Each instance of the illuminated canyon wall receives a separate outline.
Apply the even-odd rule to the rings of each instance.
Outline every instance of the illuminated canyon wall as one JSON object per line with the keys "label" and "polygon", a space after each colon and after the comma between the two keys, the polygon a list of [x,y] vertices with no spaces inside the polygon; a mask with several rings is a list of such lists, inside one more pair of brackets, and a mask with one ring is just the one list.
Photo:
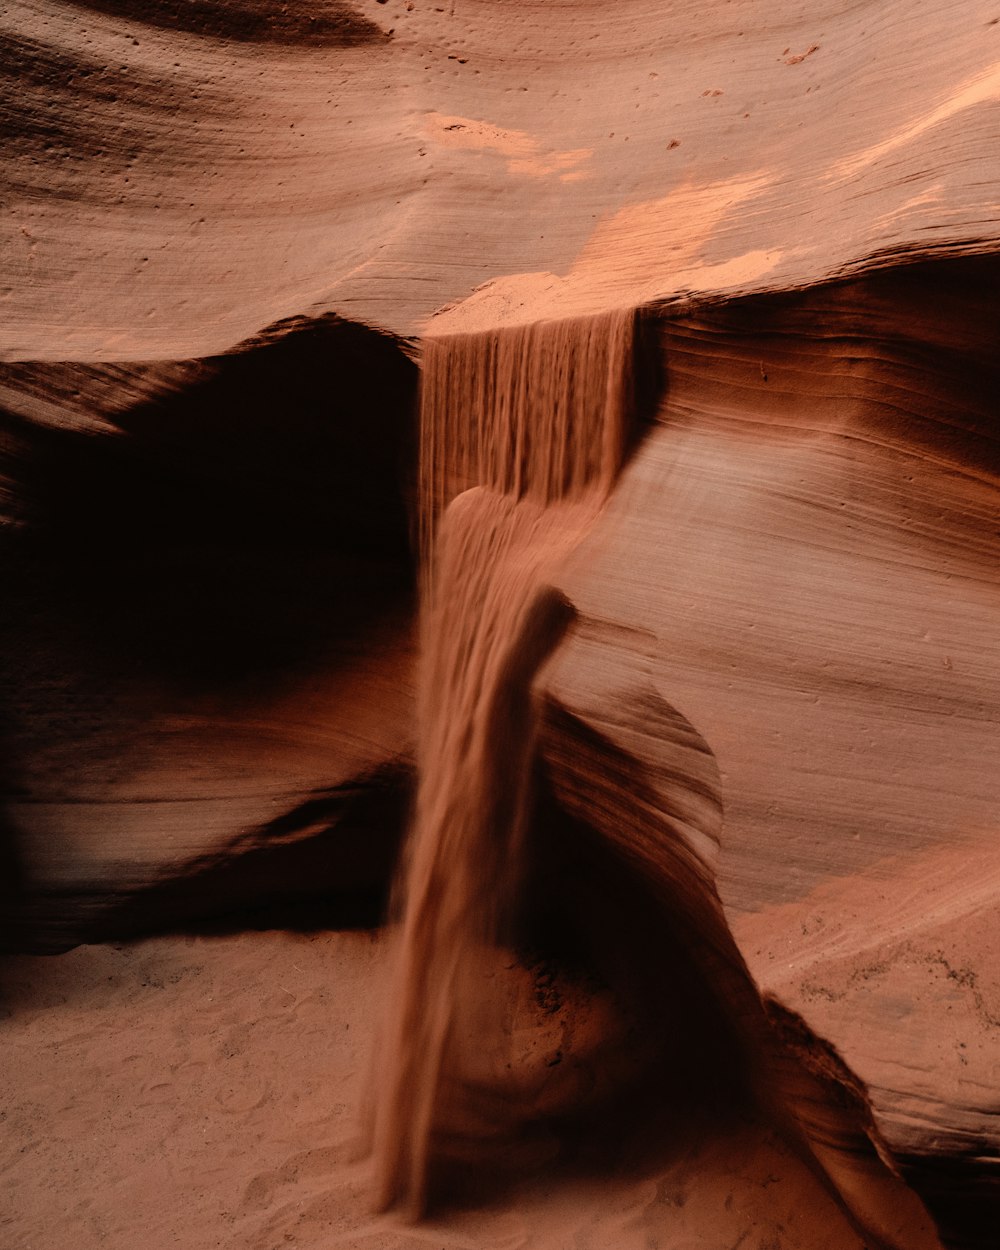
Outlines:
{"label": "illuminated canyon wall", "polygon": [[[444,344],[531,338],[531,328],[635,317],[629,433],[595,510],[540,581],[576,618],[537,682],[518,677],[537,714],[524,893],[579,926],[602,873],[635,905],[636,997],[698,1002],[704,1028],[724,1030],[819,1171],[869,1236],[891,1246],[992,1247],[1000,1217],[1000,931],[1000,558],[997,393],[1000,21],[991,4],[827,3],[805,10],[758,3],[587,3],[131,4],[24,1],[5,13],[3,282],[0,381],[4,487],[4,937],[9,950],[49,950],[190,925],[377,924],[418,787],[417,657],[421,546],[421,370],[497,422],[496,396],[545,390],[529,356],[503,376],[484,367],[463,392]],[[437,508],[475,483],[519,496],[513,433],[483,475],[472,418],[449,403]],[[573,354],[566,345],[547,356],[548,381]],[[609,950],[617,913],[593,921]],[[569,406],[562,413],[567,447],[580,434]]]}

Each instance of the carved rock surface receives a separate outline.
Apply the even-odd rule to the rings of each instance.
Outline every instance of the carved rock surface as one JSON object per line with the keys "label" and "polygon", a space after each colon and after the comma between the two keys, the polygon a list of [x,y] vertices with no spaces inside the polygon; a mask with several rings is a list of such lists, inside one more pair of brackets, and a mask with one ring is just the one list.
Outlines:
{"label": "carved rock surface", "polygon": [[[663,393],[656,417],[565,587],[583,620],[553,674],[546,766],[558,802],[654,878],[667,845],[666,897],[686,921],[693,965],[738,1015],[763,1012],[804,1076],[803,1116],[815,1088],[839,1088],[847,1111],[827,1132],[846,1158],[864,1149],[910,1183],[948,1247],[993,1247],[1000,1216],[997,810],[1000,805],[1000,457],[997,449],[1000,23],[994,2],[828,1],[793,10],[759,0],[432,4],[417,0],[341,4],[23,0],[5,10],[4,123],[0,377],[4,486],[3,759],[7,880],[22,877],[12,942],[42,946],[383,884],[405,812],[412,725],[412,416],[417,338],[636,305],[659,317]],[[908,1211],[885,1238],[906,1245]]]}
{"label": "carved rock surface", "polygon": [[995,116],[1000,89],[1000,33],[992,0],[915,5],[913,0],[825,1],[797,10],[757,0],[705,5],[698,0],[621,0],[611,16],[602,0],[512,7],[489,0],[395,0],[311,7],[317,38],[295,43],[288,32],[305,33],[302,5],[20,2],[4,10],[7,47],[3,109],[12,138],[2,156],[11,207],[2,220],[6,282],[1,349],[8,359],[140,360],[189,358],[222,351],[274,321],[316,306],[409,336],[436,310],[488,282],[486,319],[538,317],[545,299],[583,312],[675,296],[678,291],[733,293],[800,286],[872,262],[991,249],[997,238]]}
{"label": "carved rock surface", "polygon": [[645,441],[568,588],[588,624],[563,658],[555,686],[557,697],[639,761],[670,807],[705,792],[703,754],[684,758],[646,710],[654,693],[679,711],[702,738],[718,770],[717,887],[738,948],[788,1041],[827,1068],[824,1045],[833,1047],[832,1078],[870,1106],[875,1146],[923,1197],[949,1246],[977,1246],[996,1223],[1000,1188],[997,993],[998,895],[996,815],[1000,801],[1000,557],[995,315],[995,261],[917,266],[796,294],[691,308],[665,320],[662,336],[665,386],[659,424]]}
{"label": "carved rock surface", "polygon": [[[180,372],[153,365],[115,387],[100,367],[19,369],[19,414],[5,413],[8,524],[2,552],[6,597],[2,694],[5,819],[20,859],[23,888],[13,942],[48,948],[117,930],[131,932],[318,894],[384,891],[405,804],[411,734],[412,573],[406,501],[414,369],[391,339],[330,318],[285,325],[228,356],[188,363]],[[122,895],[176,877],[175,884],[132,907]],[[92,402],[84,429],[76,380]],[[105,405],[95,403],[95,378],[107,391]],[[234,877],[222,865],[235,858],[245,861]]]}

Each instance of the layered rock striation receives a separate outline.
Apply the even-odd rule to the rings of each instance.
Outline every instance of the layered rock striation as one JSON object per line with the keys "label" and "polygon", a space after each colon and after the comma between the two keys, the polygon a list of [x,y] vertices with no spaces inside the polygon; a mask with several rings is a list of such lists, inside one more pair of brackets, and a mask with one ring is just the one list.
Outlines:
{"label": "layered rock striation", "polygon": [[[866,1234],[894,1246],[991,1247],[1000,1218],[997,809],[1000,798],[1000,461],[996,407],[1000,19],[991,4],[825,3],[801,13],[758,3],[494,4],[158,5],[24,0],[3,15],[10,51],[0,99],[7,130],[1,390],[4,490],[3,748],[6,944],[35,950],[231,916],[325,924],[377,910],[409,811],[414,754],[415,393],[421,341],[642,307],[651,378],[647,420],[608,506],[557,583],[580,619],[547,681],[541,752],[553,834],[542,893],[568,925],[610,866],[658,918],[627,931],[644,947],[640,992],[689,1003],[743,1045]],[[682,973],[656,972],[660,942]]]}

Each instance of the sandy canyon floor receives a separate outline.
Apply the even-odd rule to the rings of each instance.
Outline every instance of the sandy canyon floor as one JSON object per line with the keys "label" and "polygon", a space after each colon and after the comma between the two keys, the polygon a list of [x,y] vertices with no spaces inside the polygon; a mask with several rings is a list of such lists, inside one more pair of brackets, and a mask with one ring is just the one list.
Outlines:
{"label": "sandy canyon floor", "polygon": [[57,957],[16,957],[4,967],[5,1063],[0,1082],[4,1121],[0,1165],[6,1197],[0,1240],[17,1250],[165,1249],[277,1250],[289,1246],[351,1250],[505,1250],[615,1247],[628,1250],[858,1250],[862,1243],[818,1185],[770,1129],[736,1113],[727,1125],[690,1115],[652,1115],[641,1137],[610,1144],[618,1162],[586,1165],[568,1140],[551,1142],[521,1179],[417,1225],[369,1210],[369,1164],[359,1156],[360,1104],[364,1096],[387,943],[380,934],[367,932],[269,933],[158,938],[130,945],[83,946]]}

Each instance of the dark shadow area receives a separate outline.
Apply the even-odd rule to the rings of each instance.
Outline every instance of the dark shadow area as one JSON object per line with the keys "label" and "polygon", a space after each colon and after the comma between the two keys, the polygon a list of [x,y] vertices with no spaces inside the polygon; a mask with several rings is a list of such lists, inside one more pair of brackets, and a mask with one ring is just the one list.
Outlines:
{"label": "dark shadow area", "polygon": [[[0,1017],[4,1009],[4,956],[11,952],[24,950],[25,922],[23,911],[25,888],[25,876],[20,841],[1,804],[0,806]],[[0,785],[4,781],[0,773]]]}
{"label": "dark shadow area", "polygon": [[[543,1112],[513,1100],[489,1107],[497,1129],[491,1138],[439,1141],[431,1176],[430,1201],[435,1212],[493,1205],[507,1198],[540,1168],[553,1184],[591,1177],[651,1175],[692,1150],[706,1132],[739,1131],[761,1118],[753,1093],[754,1058],[743,1030],[717,984],[706,978],[680,914],[665,906],[647,880],[593,828],[561,808],[543,777],[530,837],[531,857],[518,927],[520,958],[533,977],[535,1005],[541,1015],[561,1012],[563,987],[573,984],[614,1003],[620,1037],[592,1040],[594,1081],[556,1109]],[[549,1061],[555,1068],[575,1057],[557,1052]]]}
{"label": "dark shadow area", "polygon": [[98,436],[38,428],[27,432],[14,484],[19,529],[6,540],[1,557],[13,616],[20,592],[45,600],[46,613],[122,663],[153,671],[173,682],[216,686],[305,664],[336,635],[352,634],[375,611],[409,593],[413,583],[406,495],[416,371],[394,342],[374,332],[330,318],[282,324],[265,343],[206,362],[206,376],[198,383],[117,417],[123,436]]}
{"label": "dark shadow area", "polygon": [[411,803],[412,774],[404,764],[387,765],[374,774],[311,799],[262,828],[240,836],[203,856],[173,869],[162,882],[112,895],[96,881],[90,891],[48,891],[41,897],[27,896],[20,901],[20,922],[12,931],[18,953],[55,954],[82,943],[125,941],[174,933],[219,934],[278,928],[294,931],[378,927],[384,920],[389,888]]}
{"label": "dark shadow area", "polygon": [[659,889],[592,826],[561,808],[548,781],[541,786],[531,872],[525,895],[523,929],[527,949],[566,968],[572,975],[590,978],[609,988],[634,1026],[640,1053],[655,1054],[656,1078],[669,1090],[673,1106],[710,1106],[716,1110],[745,1102],[752,1066],[743,1031],[735,1021],[723,988],[706,978],[695,943],[698,937],[685,922],[681,907],[667,907]]}
{"label": "dark shadow area", "polygon": [[631,421],[627,434],[622,463],[622,471],[638,452],[644,439],[658,419],[658,414],[666,399],[668,376],[662,345],[662,319],[654,309],[640,308],[635,311],[631,384]]}
{"label": "dark shadow area", "polygon": [[[165,776],[164,799],[187,795],[185,769],[222,769],[227,733],[255,741],[266,764],[268,733],[282,733],[269,699],[294,719],[300,691],[309,717],[313,675],[349,672],[375,648],[403,647],[415,592],[409,509],[412,490],[416,368],[391,337],[326,316],[284,322],[231,354],[196,363],[188,383],[115,417],[119,432],[97,434],[35,425],[0,413],[7,516],[0,556],[6,603],[0,622],[0,697],[7,797],[27,804],[66,803],[64,819],[72,823],[74,797],[113,801],[134,768],[161,767],[148,752],[182,742],[190,718],[214,753],[212,763],[199,761],[195,746],[181,749],[176,777]],[[262,906],[333,893],[376,892],[399,825],[400,788],[373,786],[355,801],[354,824],[372,828],[385,818],[385,832],[352,840],[333,831],[315,841],[303,836],[279,848],[271,834],[251,835],[246,866],[199,864],[193,876],[147,900],[129,902],[115,933],[160,926],[176,904],[183,920]],[[18,943],[50,949],[103,934],[109,893],[47,895],[43,880],[19,907]],[[276,773],[263,783],[248,775],[246,790],[274,785],[286,806],[295,787]],[[336,718],[351,715],[330,703],[331,781],[337,781]],[[240,793],[239,770],[223,792]],[[177,858],[164,846],[165,864]]]}
{"label": "dark shadow area", "polygon": [[979,255],[908,263],[802,289],[730,300],[714,299],[661,309],[665,350],[702,381],[701,400],[706,404],[718,392],[727,415],[732,418],[733,386],[738,387],[750,411],[763,401],[771,418],[780,423],[784,415],[801,425],[804,411],[823,429],[863,409],[864,418],[851,428],[852,435],[995,478],[1000,472],[1000,429],[996,417],[996,395],[1000,386],[1000,356],[996,351],[997,292],[1000,287],[1000,255]]}
{"label": "dark shadow area", "polygon": [[[44,40],[44,24],[40,24],[38,39],[7,29],[4,33],[4,54],[0,64],[0,127],[4,134],[4,180],[10,194],[20,193],[34,199],[42,188],[48,197],[73,201],[102,195],[94,186],[95,176],[108,180],[100,203],[107,208],[107,195],[116,194],[138,161],[159,159],[149,146],[164,116],[185,132],[189,158],[197,166],[218,160],[195,119],[230,114],[238,105],[229,92],[214,84],[204,83],[194,96],[189,81],[166,66],[158,73],[89,52],[81,38],[72,49]],[[190,7],[178,0],[177,9]]]}
{"label": "dark shadow area", "polygon": [[124,899],[103,917],[92,940],[120,940],[159,932],[228,933],[264,928],[281,928],[297,931],[340,928],[375,928],[383,922],[390,884],[411,804],[412,774],[404,765],[389,765],[360,782],[309,801],[258,832],[243,838],[203,862],[191,864],[185,873]]}
{"label": "dark shadow area", "polygon": [[388,42],[389,35],[345,0],[292,0],[291,4],[277,0],[72,0],[79,7],[143,23],[150,26],[232,41],[281,44],[354,47]]}
{"label": "dark shadow area", "polygon": [[1000,1165],[992,1141],[972,1140],[963,1154],[947,1156],[907,1156],[900,1159],[904,1178],[920,1195],[941,1233],[943,1243],[951,1250],[979,1250],[990,1243],[1000,1228]]}

